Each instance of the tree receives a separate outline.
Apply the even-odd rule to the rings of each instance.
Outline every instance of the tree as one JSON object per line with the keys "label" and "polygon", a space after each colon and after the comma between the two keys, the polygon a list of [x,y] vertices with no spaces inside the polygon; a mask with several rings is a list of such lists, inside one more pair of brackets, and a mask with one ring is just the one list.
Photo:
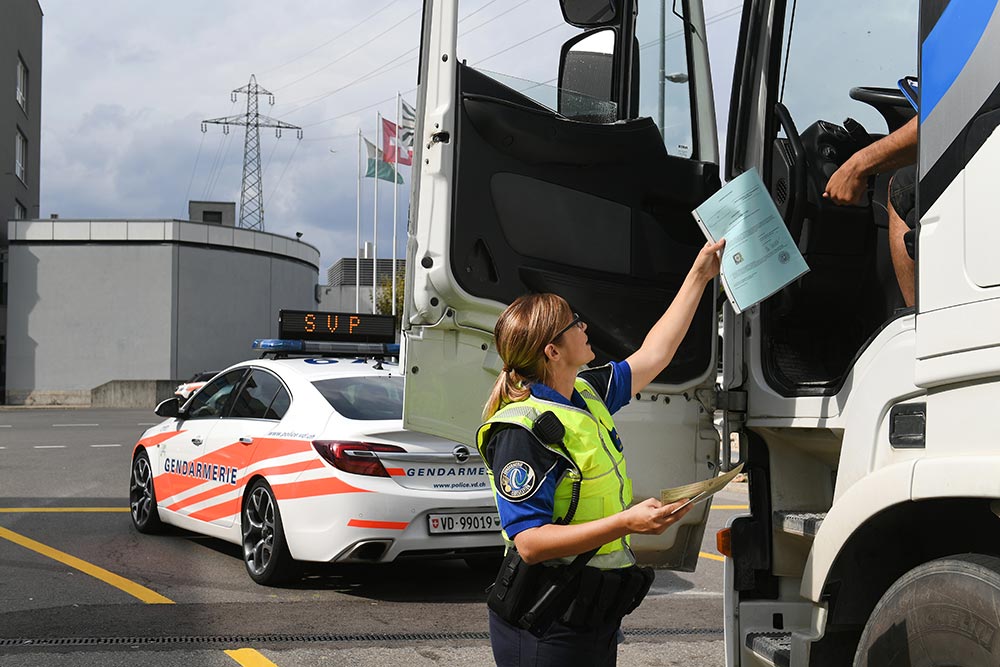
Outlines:
{"label": "tree", "polygon": [[[383,276],[379,281],[378,289],[376,299],[377,312],[380,314],[392,314],[392,282],[390,276]],[[397,322],[400,321],[403,308],[404,276],[403,272],[398,272],[396,278],[396,306]]]}

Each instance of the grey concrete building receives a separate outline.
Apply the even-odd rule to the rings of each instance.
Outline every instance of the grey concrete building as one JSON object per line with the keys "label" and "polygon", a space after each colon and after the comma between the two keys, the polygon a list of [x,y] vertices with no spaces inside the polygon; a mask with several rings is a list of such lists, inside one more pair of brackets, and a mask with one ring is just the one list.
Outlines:
{"label": "grey concrete building", "polygon": [[42,29],[43,14],[37,0],[4,0],[0,5],[0,397],[5,383],[6,317],[8,269],[6,220],[39,217],[39,181],[41,118]]}
{"label": "grey concrete building", "polygon": [[[319,286],[318,292],[321,310],[334,311],[354,311],[357,302],[359,312],[372,312],[373,270],[377,269],[378,285],[390,284],[393,268],[393,259],[378,259],[376,263],[369,257],[370,244],[366,244],[360,263],[360,274],[358,269],[359,262],[356,257],[341,258],[327,269],[327,284]],[[397,276],[401,278],[405,273],[405,260],[399,258],[395,265]],[[357,288],[357,280],[360,275],[360,294]]]}
{"label": "grey concrete building", "polygon": [[8,223],[9,247],[8,329],[6,402],[13,404],[92,404],[116,386],[137,386],[152,403],[157,380],[161,390],[197,371],[212,370],[255,356],[250,347],[253,338],[276,337],[279,309],[315,309],[320,251],[312,246],[283,236],[218,225],[171,220],[59,220],[12,221]]}

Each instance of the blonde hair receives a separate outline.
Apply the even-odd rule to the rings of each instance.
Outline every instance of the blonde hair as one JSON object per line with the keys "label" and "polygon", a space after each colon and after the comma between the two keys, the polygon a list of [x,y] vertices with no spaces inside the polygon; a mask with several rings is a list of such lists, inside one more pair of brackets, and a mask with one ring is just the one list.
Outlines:
{"label": "blonde hair", "polygon": [[482,414],[484,421],[493,416],[500,408],[509,403],[524,400],[531,393],[527,385],[533,382],[546,382],[547,369],[544,349],[573,316],[568,303],[560,296],[549,293],[523,295],[510,304],[498,318],[494,331],[496,348],[504,366],[493,387]]}

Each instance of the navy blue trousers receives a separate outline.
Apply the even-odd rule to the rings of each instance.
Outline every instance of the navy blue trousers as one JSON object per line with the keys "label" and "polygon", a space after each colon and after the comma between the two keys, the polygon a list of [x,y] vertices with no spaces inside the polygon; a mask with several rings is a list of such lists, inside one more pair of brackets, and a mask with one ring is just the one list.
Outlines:
{"label": "navy blue trousers", "polygon": [[527,631],[511,625],[490,610],[489,615],[490,638],[495,662],[498,667],[564,667],[568,665],[576,667],[614,667],[617,662],[617,651],[620,623],[608,624],[593,630],[578,631],[556,622],[543,637],[537,638]]}

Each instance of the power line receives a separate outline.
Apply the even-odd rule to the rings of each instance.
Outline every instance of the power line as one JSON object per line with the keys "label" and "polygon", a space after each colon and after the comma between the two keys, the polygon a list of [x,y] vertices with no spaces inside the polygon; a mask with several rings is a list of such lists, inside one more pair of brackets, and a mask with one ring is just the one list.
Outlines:
{"label": "power line", "polygon": [[299,146],[299,142],[296,142],[281,174],[271,194],[267,199],[267,203],[270,203],[277,191],[280,184],[283,179]]}
{"label": "power line", "polygon": [[269,74],[297,61],[313,53],[334,42],[353,31],[380,13],[399,2],[401,0],[391,0],[390,2],[329,40],[323,43],[301,55],[271,69],[261,72],[262,75]]}
{"label": "power line", "polygon": [[[416,55],[396,65],[390,66],[395,62],[415,51],[418,47],[413,47],[400,54],[358,78],[335,90],[312,97],[300,100],[303,104],[290,110],[286,114],[294,113],[312,104],[328,97],[350,86],[381,74],[416,60]],[[522,0],[522,1],[493,17],[460,34],[460,38],[466,36],[522,6],[532,0]],[[485,4],[459,20],[460,23],[498,0],[491,0]],[[314,122],[310,127],[319,124]],[[324,120],[319,123],[328,122]]]}
{"label": "power line", "polygon": [[201,152],[206,136],[203,132],[201,141],[200,141],[190,179],[184,199],[185,202],[189,201],[190,193],[193,182],[196,172]]}
{"label": "power line", "polygon": [[379,33],[353,49],[350,50],[319,68],[287,84],[275,89],[276,92],[287,88],[315,75],[369,45],[374,41],[382,37],[413,17],[418,14],[421,10],[416,10],[388,28]]}
{"label": "power line", "polygon": [[509,51],[515,48],[535,39],[556,29],[562,27],[573,27],[561,21],[560,23],[553,26],[525,39],[477,61],[476,66],[484,62]]}

